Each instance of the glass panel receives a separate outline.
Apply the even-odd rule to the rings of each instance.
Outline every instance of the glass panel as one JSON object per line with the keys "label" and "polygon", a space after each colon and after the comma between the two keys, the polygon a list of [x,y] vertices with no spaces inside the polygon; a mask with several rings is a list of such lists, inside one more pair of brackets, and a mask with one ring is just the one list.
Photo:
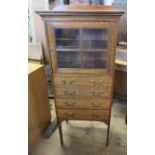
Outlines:
{"label": "glass panel", "polygon": [[107,37],[108,39],[107,33],[107,29],[83,29],[83,48],[85,49],[89,48],[87,49],[107,49],[107,39],[108,41]]}
{"label": "glass panel", "polygon": [[79,29],[71,29],[63,28],[65,29],[60,28],[56,28],[55,30],[56,42],[56,48],[59,49],[69,48],[70,49],[79,48],[80,46],[80,34]]}
{"label": "glass panel", "polygon": [[57,51],[58,66],[58,68],[79,68],[81,67],[80,58],[80,53],[78,52],[73,51],[69,52],[67,52]]}
{"label": "glass panel", "polygon": [[84,68],[90,68],[95,69],[93,68],[98,69],[106,69],[107,63],[106,56],[106,52],[103,52],[98,51],[94,52],[84,52],[83,54],[83,58]]}
{"label": "glass panel", "polygon": [[[106,69],[107,67],[108,44],[108,30],[103,28],[104,29],[98,28],[100,29],[90,29],[92,28],[85,29],[67,28],[56,28],[55,30],[56,42],[57,62],[58,69],[59,68],[74,68],[79,69],[77,68],[84,69]],[[80,35],[82,40],[80,42]]]}

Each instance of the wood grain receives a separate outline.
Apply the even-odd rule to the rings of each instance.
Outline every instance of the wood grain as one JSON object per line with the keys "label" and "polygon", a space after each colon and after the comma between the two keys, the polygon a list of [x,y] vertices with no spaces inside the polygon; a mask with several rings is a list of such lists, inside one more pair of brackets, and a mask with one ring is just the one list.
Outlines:
{"label": "wood grain", "polygon": [[83,86],[78,87],[76,86],[56,86],[55,89],[55,94],[57,97],[59,96],[78,97],[101,97],[110,98],[111,91],[111,87],[107,86],[103,87],[99,86],[93,86],[89,87]]}
{"label": "wood grain", "polygon": [[[100,74],[111,73],[111,63],[108,63],[112,61],[110,55],[114,53],[114,51],[110,48],[113,46],[112,41],[112,36],[111,29],[112,29],[114,25],[113,23],[105,22],[78,22],[73,21],[71,22],[62,22],[61,20],[61,23],[57,22],[48,22],[47,25],[48,31],[49,45],[51,57],[53,70],[54,73],[60,73],[77,74]],[[85,28],[95,28],[99,29],[100,28],[107,29],[108,33],[108,55],[107,60],[108,64],[107,65],[107,69],[94,69],[96,70],[90,69],[76,69],[72,68],[68,69],[62,68],[58,68],[57,63],[57,59],[56,42],[55,37],[54,28],[78,28],[76,29]],[[83,51],[82,47],[81,49],[80,47],[80,51]]]}
{"label": "wood grain", "polygon": [[77,86],[102,86],[100,87],[104,86],[102,87],[107,86],[111,86],[112,84],[112,77],[108,75],[106,77],[106,75],[101,77],[95,76],[80,76],[73,75],[65,76],[58,75],[57,77],[56,75],[54,76],[55,86],[58,85]]}
{"label": "wood grain", "polygon": [[99,99],[81,98],[83,99],[75,98],[62,98],[58,97],[57,99],[56,97],[56,104],[57,102],[56,106],[57,108],[61,108],[61,109],[65,108],[80,109],[84,109],[82,110],[87,109],[109,109],[110,107],[110,99],[106,99],[100,98],[102,99],[97,98]]}
{"label": "wood grain", "polygon": [[93,121],[98,120],[102,121],[110,119],[109,118],[109,114],[110,116],[109,110],[90,110],[84,111],[86,110],[69,109],[58,109],[58,118],[61,120],[95,120]]}
{"label": "wood grain", "polygon": [[49,124],[51,119],[49,103],[48,99],[48,95],[46,82],[45,78],[44,67],[43,65],[29,63],[28,86],[28,136],[29,150],[30,152],[38,140],[41,136],[44,129]]}
{"label": "wood grain", "polygon": [[123,100],[127,100],[127,72],[121,71],[116,70],[115,73],[114,89],[114,95],[115,97]]}
{"label": "wood grain", "polygon": [[[60,137],[61,143],[63,143],[62,136],[61,122],[64,120],[96,120],[106,122],[108,126],[107,139],[107,146],[108,144],[109,135],[111,112],[112,100],[114,75],[115,59],[117,32],[118,21],[124,12],[116,9],[114,6],[77,6],[59,6],[51,11],[36,11],[42,18],[46,26],[46,34],[48,41],[49,48],[49,52],[51,57],[54,83],[54,89],[56,100],[56,111],[59,125]],[[55,28],[67,28],[69,29],[76,28],[80,30],[80,47],[78,50],[82,51],[82,33],[81,29],[85,28],[94,29],[106,29],[108,33],[107,42],[108,40],[108,55],[106,55],[107,60],[106,67],[99,69],[95,68],[85,69],[82,68],[76,69],[72,67],[70,68],[58,68],[57,56],[56,45]],[[79,58],[83,59],[82,54]],[[66,50],[62,52],[67,52],[67,48]],[[91,51],[90,48],[86,49]],[[100,104],[101,100],[103,102]]]}

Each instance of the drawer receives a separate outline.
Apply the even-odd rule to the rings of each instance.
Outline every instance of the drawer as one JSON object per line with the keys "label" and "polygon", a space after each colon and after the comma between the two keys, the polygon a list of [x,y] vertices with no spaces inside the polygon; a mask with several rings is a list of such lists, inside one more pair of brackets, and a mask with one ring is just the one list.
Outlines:
{"label": "drawer", "polygon": [[83,86],[79,87],[67,86],[57,86],[59,87],[55,87],[55,92],[56,96],[61,96],[76,97],[108,97],[109,99],[111,92],[111,87],[108,86],[104,87],[98,86],[100,87],[87,87]]}
{"label": "drawer", "polygon": [[75,109],[77,110],[69,109],[57,109],[57,115],[59,116],[57,116],[59,120],[103,120],[101,121],[105,120],[109,120],[110,112],[109,110],[79,110]]}
{"label": "drawer", "polygon": [[56,98],[56,104],[57,108],[71,108],[86,109],[109,109],[110,107],[110,99],[87,99],[71,98]]}
{"label": "drawer", "polygon": [[107,76],[107,75],[102,77],[90,76],[92,77],[88,76],[62,76],[58,75],[60,76],[56,75],[58,76],[54,76],[54,84],[57,85],[71,85],[75,86],[73,85],[77,86],[76,85],[80,86],[78,85],[89,86],[111,86],[112,84],[112,78],[111,76]]}

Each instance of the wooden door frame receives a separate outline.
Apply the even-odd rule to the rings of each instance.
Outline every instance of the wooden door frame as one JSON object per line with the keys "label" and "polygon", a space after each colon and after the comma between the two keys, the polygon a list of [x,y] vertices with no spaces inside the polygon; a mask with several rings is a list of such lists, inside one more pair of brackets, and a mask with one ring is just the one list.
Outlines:
{"label": "wooden door frame", "polygon": [[[113,39],[113,31],[115,31],[113,22],[104,22],[102,21],[98,22],[86,21],[88,22],[80,21],[63,21],[59,22],[53,21],[55,22],[48,21],[47,24],[47,29],[49,41],[49,50],[52,62],[53,70],[54,73],[58,73],[62,74],[64,73],[73,74],[77,73],[82,74],[111,74],[112,72],[112,65],[113,59],[111,58],[115,57],[110,55],[114,55],[115,52],[113,47],[115,47]],[[54,28],[79,28],[77,29],[85,28],[89,28],[87,29],[94,28],[92,29],[99,28],[104,28],[108,29],[108,52],[107,70],[101,69],[73,69],[63,68],[59,69],[57,66],[57,56],[56,49],[55,44],[56,46],[55,40],[56,42],[55,37]]]}

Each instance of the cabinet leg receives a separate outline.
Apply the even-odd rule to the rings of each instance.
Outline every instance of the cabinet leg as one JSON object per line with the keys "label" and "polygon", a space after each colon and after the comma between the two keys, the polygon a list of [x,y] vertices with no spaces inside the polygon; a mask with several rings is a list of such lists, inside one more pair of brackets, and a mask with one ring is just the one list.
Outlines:
{"label": "cabinet leg", "polygon": [[68,120],[66,120],[66,123],[68,123]]}
{"label": "cabinet leg", "polygon": [[109,133],[110,129],[110,125],[109,123],[107,130],[107,136],[106,145],[108,148],[109,144]]}
{"label": "cabinet leg", "polygon": [[58,126],[60,138],[61,145],[63,145],[63,138],[62,127],[61,123],[58,123]]}

